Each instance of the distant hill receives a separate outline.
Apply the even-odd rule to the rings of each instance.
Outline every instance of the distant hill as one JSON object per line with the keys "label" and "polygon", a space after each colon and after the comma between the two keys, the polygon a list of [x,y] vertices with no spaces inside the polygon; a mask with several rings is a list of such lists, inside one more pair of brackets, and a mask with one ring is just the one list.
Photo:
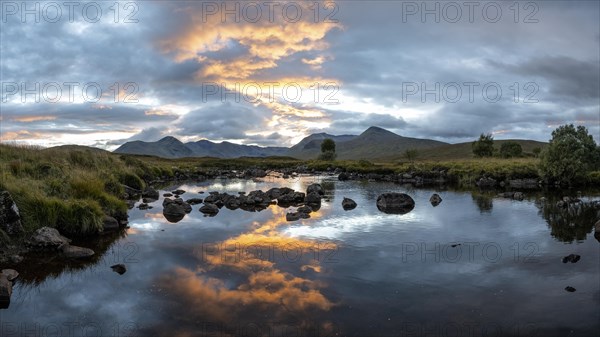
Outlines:
{"label": "distant hill", "polygon": [[[404,137],[379,127],[372,126],[359,135],[333,135],[325,133],[320,133],[309,135],[290,148],[282,147],[263,147],[251,145],[243,145],[226,142],[217,143],[206,140],[184,143],[170,136],[155,142],[132,141],[124,144],[113,152],[156,156],[165,158],[204,157],[229,158],[287,156],[302,159],[315,159],[320,153],[320,145],[325,138],[332,138],[336,143],[337,158],[342,160],[351,159],[357,160],[362,159],[388,161],[404,159],[405,150],[414,149],[418,150],[417,159],[441,160],[464,159],[473,157],[471,143],[450,144],[434,140]],[[535,147],[545,148],[546,143],[529,140],[511,140],[520,143],[525,153],[531,153]],[[495,140],[495,147],[499,148],[502,143],[510,140]]]}
{"label": "distant hill", "polygon": [[185,146],[192,151],[194,156],[201,157],[235,158],[244,157],[258,157],[281,156],[286,155],[289,149],[285,147],[264,147],[235,144],[228,142],[215,143],[207,140],[201,140],[201,141],[185,143]]}
{"label": "distant hill", "polygon": [[350,140],[339,144],[336,149],[338,159],[379,159],[397,155],[402,155],[408,149],[427,149],[444,145],[448,143],[427,139],[404,137],[396,134],[387,130],[377,127],[371,127],[360,135]]}
{"label": "distant hill", "polygon": [[175,158],[190,157],[194,156],[193,151],[180,141],[174,137],[169,136],[163,138],[158,141],[154,142],[134,141],[125,143],[114,151],[116,153],[146,155],[151,155],[166,158]]}
{"label": "distant hill", "polygon": [[[442,160],[465,159],[474,157],[472,150],[472,142],[467,142],[465,143],[449,144],[429,149],[419,151],[417,159]],[[537,147],[542,149],[546,147],[548,143],[530,140],[512,139],[507,140],[494,140],[494,147],[499,150],[502,144],[510,141],[519,143],[522,147],[524,153],[533,153],[533,149]],[[388,158],[386,159],[401,159],[401,156],[400,157]]]}
{"label": "distant hill", "polygon": [[347,141],[351,140],[357,137],[356,135],[342,135],[338,136],[325,133],[318,133],[316,134],[312,134],[304,138],[300,142],[288,149],[287,155],[293,157],[304,159],[313,158],[317,157],[321,151],[321,144],[324,139],[330,138],[336,142],[336,148],[339,148],[340,144]]}

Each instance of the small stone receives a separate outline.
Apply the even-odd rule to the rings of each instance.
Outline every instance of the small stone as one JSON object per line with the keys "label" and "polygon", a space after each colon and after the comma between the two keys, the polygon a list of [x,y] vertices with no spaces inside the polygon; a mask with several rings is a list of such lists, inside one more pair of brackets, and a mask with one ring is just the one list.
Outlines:
{"label": "small stone", "polygon": [[125,273],[127,270],[126,266],[123,264],[117,264],[110,267],[113,271],[121,275]]}
{"label": "small stone", "polygon": [[60,249],[62,253],[66,258],[77,259],[83,259],[88,258],[94,255],[95,253],[94,251],[88,248],[81,247],[69,245],[65,245],[60,248]]}
{"label": "small stone", "polygon": [[357,203],[353,200],[349,198],[346,198],[344,197],[342,204],[343,209],[347,211],[350,210],[351,210],[357,207]]}
{"label": "small stone", "polygon": [[575,292],[576,290],[574,287],[568,286],[564,288],[566,289],[565,290],[568,292]]}
{"label": "small stone", "polygon": [[562,262],[565,263],[569,262],[574,263],[578,262],[580,259],[581,258],[580,255],[572,254],[569,255],[562,258]]}

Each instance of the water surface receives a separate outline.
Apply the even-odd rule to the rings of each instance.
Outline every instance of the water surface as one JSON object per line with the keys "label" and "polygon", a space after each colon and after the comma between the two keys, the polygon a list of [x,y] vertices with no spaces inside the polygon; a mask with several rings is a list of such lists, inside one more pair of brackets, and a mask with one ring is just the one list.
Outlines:
{"label": "water surface", "polygon": [[[292,222],[285,221],[286,209],[274,205],[261,212],[222,209],[216,217],[203,217],[197,204],[181,222],[171,223],[162,216],[162,199],[152,203],[153,209],[142,211],[135,208],[130,211],[130,228],[120,237],[105,237],[102,242],[75,242],[94,249],[100,254],[92,263],[70,263],[40,258],[17,267],[22,277],[15,286],[10,307],[0,311],[0,336],[339,336],[505,336],[590,336],[600,331],[600,244],[592,234],[597,210],[585,209],[577,215],[567,216],[554,207],[542,207],[539,200],[542,196],[553,202],[555,196],[530,191],[524,201],[494,198],[495,192],[465,191],[437,188],[416,189],[389,183],[338,181],[333,177],[304,177],[286,180],[270,177],[258,180],[218,180],[165,187],[165,191],[184,189],[183,199],[207,196],[209,191],[234,193],[283,186],[303,191],[309,183],[321,182],[326,191],[326,202],[308,219]],[[402,216],[380,213],[374,204],[379,194],[392,191],[409,193],[417,203],[413,211]],[[356,210],[344,211],[341,206],[342,197],[350,197],[358,203]],[[129,270],[122,275],[112,272],[109,266],[123,262]],[[562,264],[561,258],[572,253],[582,255],[579,262]],[[428,201],[432,193],[439,193],[444,201],[435,208]],[[583,200],[600,199],[598,195],[590,192]],[[574,287],[576,292],[565,292],[566,285]]]}

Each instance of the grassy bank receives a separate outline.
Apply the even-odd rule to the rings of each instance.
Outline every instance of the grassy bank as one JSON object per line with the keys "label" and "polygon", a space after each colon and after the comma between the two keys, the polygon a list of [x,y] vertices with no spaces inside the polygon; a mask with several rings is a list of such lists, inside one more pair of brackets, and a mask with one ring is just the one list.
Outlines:
{"label": "grassy bank", "polygon": [[[465,186],[473,185],[480,177],[486,176],[500,181],[523,178],[538,178],[538,158],[503,159],[495,158],[440,161],[427,160],[408,162],[373,163],[365,160],[324,162],[320,161],[303,161],[288,157],[274,158],[251,158],[229,159],[202,158],[166,159],[148,156],[120,155],[97,149],[75,146],[69,146],[46,149],[0,144],[0,189],[7,190],[11,193],[20,210],[24,227],[28,233],[42,226],[52,226],[69,235],[85,235],[102,231],[102,221],[104,214],[119,218],[126,217],[127,207],[123,197],[125,185],[138,189],[144,189],[147,183],[157,179],[168,180],[175,177],[208,174],[220,170],[243,170],[251,168],[286,170],[308,170],[323,171],[337,168],[348,172],[386,174],[410,173],[425,178],[436,178],[442,171],[450,180]],[[586,183],[600,186],[600,172],[593,172]],[[0,231],[0,240],[7,241],[7,235]]]}

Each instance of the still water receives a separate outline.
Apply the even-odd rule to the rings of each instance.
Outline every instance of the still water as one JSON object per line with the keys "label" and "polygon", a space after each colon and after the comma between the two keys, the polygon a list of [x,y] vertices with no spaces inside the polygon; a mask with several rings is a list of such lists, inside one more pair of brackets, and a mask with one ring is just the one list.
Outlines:
{"label": "still water", "polygon": [[[272,177],[256,180],[218,180],[165,187],[161,192],[182,189],[187,192],[181,198],[206,197],[209,191],[236,193],[282,186],[305,192],[307,185],[318,181],[325,188],[326,199],[310,219],[286,222],[286,209],[274,205],[258,213],[222,208],[216,217],[204,217],[197,206],[178,223],[167,222],[162,213],[162,196],[149,210],[130,210],[130,228],[117,237],[107,236],[99,242],[73,242],[94,249],[98,255],[91,263],[64,262],[51,257],[31,258],[17,267],[21,275],[15,286],[10,307],[0,311],[0,336],[411,336],[591,336],[600,332],[600,244],[592,233],[598,210],[590,208],[570,217],[555,208],[555,196],[527,191],[525,201],[495,198],[496,192],[467,191],[439,188],[420,189],[388,183],[345,181],[326,176],[283,179]],[[375,202],[379,193],[406,192],[417,202],[414,210],[401,216],[379,212]],[[340,203],[345,196],[357,201],[358,208],[344,212]],[[572,253],[582,256],[578,263],[562,263],[561,258]],[[113,272],[109,266],[124,262],[128,271],[122,275]],[[439,193],[444,200],[435,208],[428,201],[432,193]],[[600,194],[589,192],[582,200],[600,200]],[[547,207],[541,207],[540,197],[547,197]],[[564,291],[567,286],[575,287],[575,292]]]}

